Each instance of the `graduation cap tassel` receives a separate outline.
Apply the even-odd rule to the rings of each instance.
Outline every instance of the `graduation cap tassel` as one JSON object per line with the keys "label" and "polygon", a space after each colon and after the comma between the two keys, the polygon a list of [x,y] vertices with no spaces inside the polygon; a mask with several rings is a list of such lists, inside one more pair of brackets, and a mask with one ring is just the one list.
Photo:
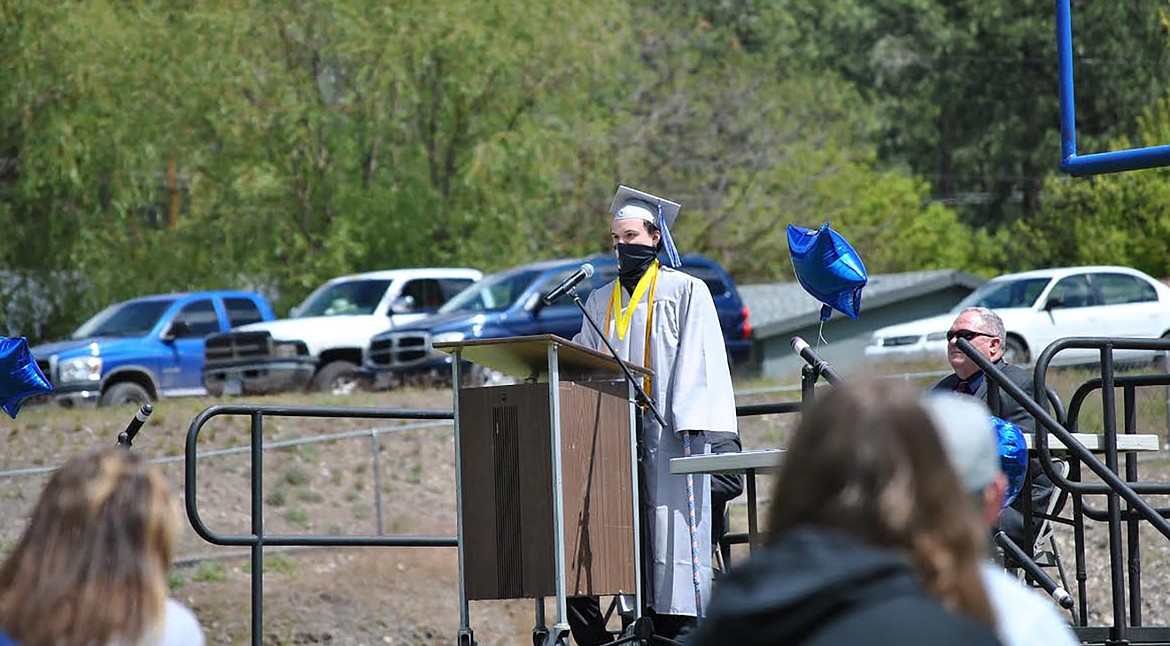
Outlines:
{"label": "graduation cap tassel", "polygon": [[[692,572],[695,600],[696,616],[701,617],[701,567],[697,520],[693,478],[692,474],[686,473],[686,491],[688,507],[688,527],[690,536]],[[692,432],[684,430],[683,434],[684,457],[690,457],[692,453]]]}
{"label": "graduation cap tassel", "polygon": [[672,267],[676,268],[681,266],[680,258],[662,211],[662,204],[660,199],[656,203],[657,209],[657,224],[662,236],[662,243],[668,259]]}

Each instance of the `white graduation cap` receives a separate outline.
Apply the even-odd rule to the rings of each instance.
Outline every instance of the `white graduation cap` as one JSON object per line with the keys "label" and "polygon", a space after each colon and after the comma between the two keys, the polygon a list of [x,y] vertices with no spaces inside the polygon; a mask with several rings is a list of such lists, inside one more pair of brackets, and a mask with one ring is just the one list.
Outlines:
{"label": "white graduation cap", "polygon": [[673,267],[678,267],[681,263],[669,229],[674,223],[681,208],[680,204],[622,185],[615,194],[610,209],[614,220],[637,219],[652,223],[659,229],[662,238],[663,248]]}

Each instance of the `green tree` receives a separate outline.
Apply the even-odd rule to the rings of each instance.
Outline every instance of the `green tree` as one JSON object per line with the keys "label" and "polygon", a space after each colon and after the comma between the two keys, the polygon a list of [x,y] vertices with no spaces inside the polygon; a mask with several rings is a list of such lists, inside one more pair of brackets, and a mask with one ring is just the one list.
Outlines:
{"label": "green tree", "polygon": [[4,1],[3,51],[13,63],[0,69],[4,114],[0,119],[0,215],[14,233],[4,258],[11,267],[79,268],[87,278],[86,295],[75,311],[91,311],[110,300],[153,291],[230,286],[261,287],[289,304],[323,279],[341,272],[379,267],[457,263],[495,269],[533,252],[538,236],[518,236],[513,232],[540,226],[556,204],[545,196],[559,178],[548,154],[573,134],[571,113],[589,100],[618,46],[624,4],[598,1],[582,12],[544,1],[456,3],[436,12],[434,4],[323,1],[284,5],[244,0],[224,0],[187,7],[146,3]]}
{"label": "green tree", "polygon": [[[1132,266],[1158,277],[1170,276],[1170,169],[1150,169],[1139,171],[1083,178],[1053,177],[1047,182],[1044,210],[1032,223],[1018,223],[1011,243],[1017,254],[1039,264],[1061,265],[1080,264],[1119,264]],[[1170,141],[1170,94],[1137,119],[1138,139],[1120,138],[1110,143],[1112,148],[1158,145]]]}
{"label": "green tree", "polygon": [[[929,189],[924,183],[899,172],[878,170],[867,134],[875,123],[854,89],[834,77],[801,72],[778,77],[770,54],[743,46],[740,24],[722,25],[701,10],[678,18],[649,5],[636,14],[640,23],[657,25],[639,35],[637,54],[641,64],[627,66],[616,74],[627,95],[608,138],[597,138],[586,145],[588,177],[581,175],[577,182],[608,198],[614,179],[673,197],[684,205],[676,236],[681,250],[706,253],[720,260],[741,281],[773,280],[792,276],[785,231],[788,222],[813,227],[829,220],[836,229],[865,243],[857,246],[873,272],[962,265],[967,261],[965,246],[946,244],[947,236],[968,237],[951,208],[923,205]],[[592,234],[601,249],[606,228],[598,219],[606,203],[594,203],[593,224],[572,222]]]}
{"label": "green tree", "polygon": [[[969,224],[994,228],[1017,217],[1038,213],[1043,180],[1055,170],[1060,158],[1055,46],[1055,21],[1051,3],[1022,3],[1003,0],[877,0],[849,0],[829,4],[804,0],[776,0],[803,30],[786,32],[774,44],[780,67],[831,69],[853,84],[880,113],[879,158],[884,165],[906,166],[932,183],[934,196],[960,205]],[[1170,78],[1170,59],[1160,2],[1135,3],[1076,3],[1073,18],[1076,57],[1078,130],[1082,151],[1095,151],[1103,142],[1130,133],[1135,117],[1158,97]]]}

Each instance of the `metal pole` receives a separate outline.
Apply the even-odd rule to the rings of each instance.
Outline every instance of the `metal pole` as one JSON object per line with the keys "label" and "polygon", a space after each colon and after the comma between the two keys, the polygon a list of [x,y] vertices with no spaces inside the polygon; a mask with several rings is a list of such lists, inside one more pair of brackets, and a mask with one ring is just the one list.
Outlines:
{"label": "metal pole", "polygon": [[[1085,526],[1083,512],[1083,494],[1073,491],[1070,495],[1072,503],[1072,514],[1074,533],[1075,564],[1078,594],[1079,610],[1077,617],[1081,626],[1088,626],[1087,569],[1085,553]],[[1073,455],[1070,459],[1070,479],[1078,482],[1081,478],[1081,469],[1080,460]]]}
{"label": "metal pole", "polygon": [[557,611],[556,621],[549,633],[547,641],[551,644],[556,644],[562,634],[567,634],[569,629],[567,621],[567,601],[564,534],[565,530],[560,416],[558,344],[549,342],[548,349],[549,381],[549,399],[552,435],[553,503],[553,515],[556,601]]}
{"label": "metal pole", "polygon": [[[1122,554],[1121,537],[1120,499],[1116,491],[1107,495],[1110,564],[1112,589],[1113,617],[1112,639],[1124,642],[1126,634],[1125,579]],[[1116,441],[1116,411],[1113,356],[1111,344],[1107,343],[1100,349],[1100,356],[1102,379],[1102,408],[1105,448],[1106,468],[1114,474],[1118,472]]]}
{"label": "metal pole", "polygon": [[1075,104],[1073,68],[1072,37],[1070,0],[1055,0],[1057,52],[1059,79],[1058,83],[1059,115],[1061,134],[1062,160],[1069,160],[1077,155],[1076,137]]}
{"label": "metal pole", "polygon": [[460,379],[461,349],[455,348],[453,352],[452,371],[452,380],[454,423],[453,428],[455,460],[457,518],[457,548],[459,576],[460,626],[458,636],[459,646],[470,646],[474,644],[473,632],[470,627],[469,618],[469,603],[466,590],[465,559],[465,542],[462,492],[463,488],[461,460],[460,395]]}
{"label": "metal pole", "polygon": [[384,535],[384,519],[382,493],[382,476],[380,462],[380,442],[378,433],[375,431],[371,433],[370,440],[373,463],[373,472],[375,492],[376,522],[376,531],[379,536]]}
{"label": "metal pole", "polygon": [[252,471],[251,506],[252,515],[251,524],[253,539],[251,547],[251,564],[252,620],[251,635],[252,643],[257,646],[262,645],[263,575],[263,475],[262,440],[263,414],[256,411],[251,417],[251,467]]}
{"label": "metal pole", "polygon": [[547,629],[545,625],[545,618],[544,597],[536,597],[534,600],[534,619],[533,636],[543,634],[547,635]]}
{"label": "metal pole", "polygon": [[642,542],[645,538],[641,534],[642,524],[642,515],[641,500],[637,427],[638,414],[636,394],[632,384],[625,381],[628,403],[629,428],[628,432],[630,447],[631,482],[634,538],[634,554],[635,598],[634,617],[635,621],[641,618],[644,601],[642,570],[643,547]]}
{"label": "metal pole", "polygon": [[[1163,448],[1170,448],[1170,384],[1164,386],[1166,410],[1166,442]],[[1162,351],[1163,363],[1164,374],[1170,374],[1170,351]]]}
{"label": "metal pole", "polygon": [[806,364],[801,368],[801,395],[802,405],[807,406],[811,405],[815,395],[815,388],[817,375],[813,367]]}
{"label": "metal pole", "polygon": [[[1140,579],[1141,564],[1139,520],[1133,512],[1133,506],[1127,502],[1126,507],[1127,525],[1126,529],[1129,582],[1129,609],[1131,626],[1142,626],[1141,615],[1141,602]],[[1136,433],[1136,399],[1135,386],[1128,385],[1123,388],[1124,433],[1131,434]],[[1137,478],[1137,469],[1136,454],[1127,451],[1125,458],[1126,482],[1135,482]]]}
{"label": "metal pole", "polygon": [[757,514],[757,498],[756,475],[755,469],[748,469],[745,474],[747,491],[748,519],[749,552],[754,551],[759,543],[758,537]]}

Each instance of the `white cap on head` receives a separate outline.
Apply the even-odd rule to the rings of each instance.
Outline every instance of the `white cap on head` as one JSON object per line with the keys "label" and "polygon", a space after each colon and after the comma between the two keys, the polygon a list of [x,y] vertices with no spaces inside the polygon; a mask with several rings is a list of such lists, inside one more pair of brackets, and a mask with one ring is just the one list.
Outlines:
{"label": "white cap on head", "polygon": [[958,395],[948,392],[930,392],[923,398],[923,405],[937,430],[944,449],[964,488],[971,492],[980,492],[994,481],[1001,469],[996,431],[992,424],[990,411],[982,401],[974,397]]}
{"label": "white cap on head", "polygon": [[613,199],[610,209],[614,220],[631,219],[640,219],[651,223],[661,229],[658,218],[659,210],[667,227],[672,227],[682,206],[677,203],[622,185],[618,189]]}

